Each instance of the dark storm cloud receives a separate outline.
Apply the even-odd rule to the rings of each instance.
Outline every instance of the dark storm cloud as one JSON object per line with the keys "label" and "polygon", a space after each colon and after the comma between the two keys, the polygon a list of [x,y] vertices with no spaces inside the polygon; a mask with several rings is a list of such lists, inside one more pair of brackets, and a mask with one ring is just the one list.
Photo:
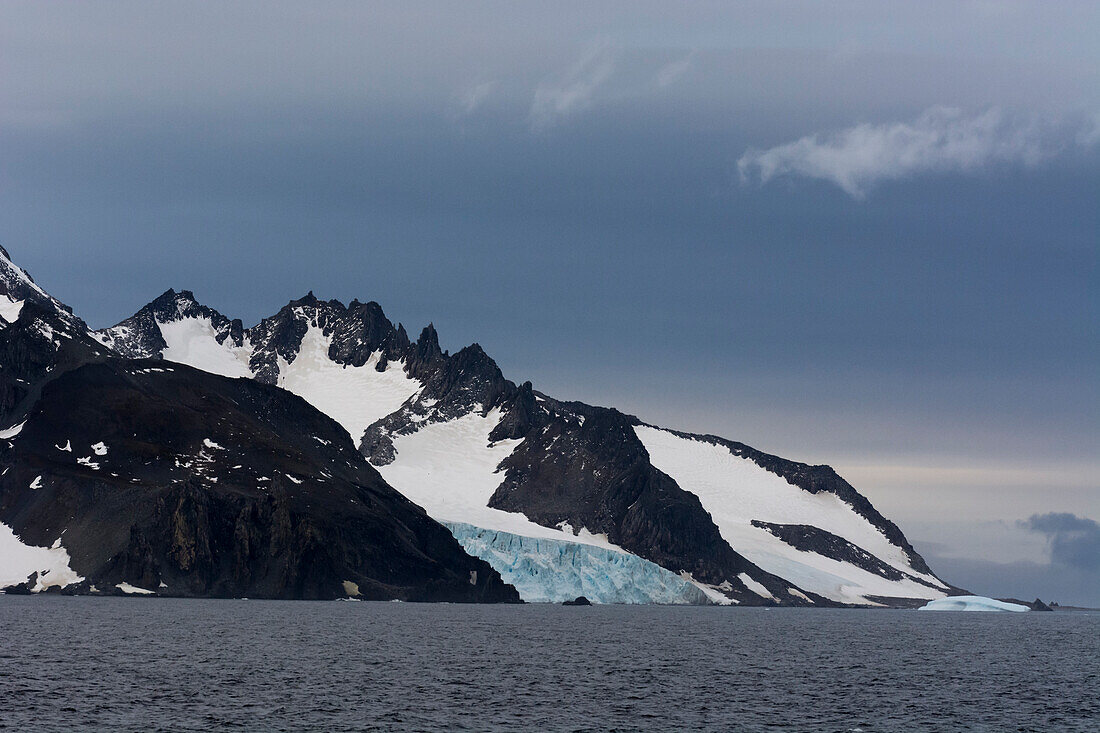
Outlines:
{"label": "dark storm cloud", "polygon": [[[925,525],[917,531],[939,533],[939,541],[914,539],[914,544],[939,575],[957,586],[978,594],[997,598],[1014,597],[1029,600],[1036,597],[1069,605],[1100,607],[1100,526],[1093,520],[1070,513],[1045,513],[1015,522],[957,523],[944,534],[943,526]],[[964,532],[963,550],[953,541],[945,543],[950,532]],[[1045,545],[1045,552],[1034,552],[1038,543]],[[979,547],[984,545],[985,552],[979,552]]]}
{"label": "dark storm cloud", "polygon": [[[996,509],[1012,520],[1037,510],[1018,485],[1009,499],[987,475],[968,492],[905,467],[1004,466],[1026,460],[1032,478],[1048,467],[1093,471],[1100,415],[1097,250],[1100,156],[1087,123],[1100,107],[1100,6],[1093,2],[888,2],[512,3],[296,3],[0,2],[0,241],[41,283],[98,327],[119,321],[168,287],[192,289],[207,303],[251,323],[311,289],[326,297],[373,299],[412,329],[434,320],[448,349],[479,340],[513,379],[530,379],[550,393],[616,406],[673,426],[724,434],[794,458],[891,466],[890,488],[860,485],[879,505],[918,494],[921,516],[982,516]],[[975,149],[1016,151],[963,171],[941,145],[893,148],[866,168],[834,167],[822,178],[776,174],[766,186],[739,186],[738,162],[749,148],[768,152],[802,139],[867,124],[874,140],[920,127],[926,109],[959,109],[954,120],[923,125],[946,135],[993,128]],[[1012,147],[1027,120],[1069,120],[1060,128]],[[1062,492],[1070,510],[1096,517],[1095,497]],[[875,194],[858,203],[833,183],[838,177]],[[803,165],[776,153],[777,170]]]}
{"label": "dark storm cloud", "polygon": [[938,557],[934,553],[922,552],[926,559],[939,575],[957,586],[977,594],[995,598],[1041,599],[1048,602],[1054,601],[1060,604],[1100,608],[1100,572],[1031,562],[1000,563],[986,560],[963,559],[955,557]]}
{"label": "dark storm cloud", "polygon": [[1021,524],[1028,529],[1044,534],[1049,537],[1052,563],[1085,570],[1100,571],[1100,524],[1093,520],[1070,513],[1049,513],[1032,516]]}

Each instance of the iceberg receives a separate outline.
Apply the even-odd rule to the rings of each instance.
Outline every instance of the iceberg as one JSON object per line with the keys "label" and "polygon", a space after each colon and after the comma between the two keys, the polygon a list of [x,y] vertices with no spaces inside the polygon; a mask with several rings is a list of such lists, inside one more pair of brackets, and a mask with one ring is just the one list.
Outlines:
{"label": "iceberg", "polygon": [[924,611],[975,611],[998,612],[1024,612],[1032,610],[1024,605],[999,601],[991,598],[978,596],[953,596],[931,601],[917,610]]}
{"label": "iceberg", "polygon": [[536,538],[454,522],[443,522],[467,552],[487,562],[515,587],[524,601],[535,603],[558,603],[584,596],[596,604],[652,604],[707,605],[712,603],[699,588],[676,574],[638,556],[614,549],[554,539]]}

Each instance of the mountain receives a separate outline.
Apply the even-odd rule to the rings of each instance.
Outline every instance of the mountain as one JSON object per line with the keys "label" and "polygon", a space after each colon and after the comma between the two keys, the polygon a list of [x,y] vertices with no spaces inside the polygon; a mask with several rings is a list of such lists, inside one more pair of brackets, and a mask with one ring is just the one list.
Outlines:
{"label": "mountain", "polygon": [[527,600],[560,601],[583,595],[598,602],[626,602],[916,606],[958,591],[935,575],[897,527],[831,468],[786,460],[722,438],[663,429],[613,409],[560,400],[505,378],[496,364],[477,343],[451,354],[442,350],[434,326],[426,326],[415,341],[387,319],[378,303],[321,301],[311,293],[250,328],[198,303],[191,292],[168,291],[119,325],[92,334],[102,346],[126,357],[174,362],[228,377],[245,377],[295,393],[340,424],[384,480],[447,527],[468,552],[486,561]]}
{"label": "mountain", "polygon": [[486,602],[519,601],[517,593],[486,562],[466,554],[450,532],[389,486],[356,448],[343,427],[298,396],[256,380],[229,378],[163,360],[143,360],[98,341],[71,311],[44,293],[4,252],[0,262],[0,425],[0,536],[0,588],[29,592],[46,590],[187,596]]}

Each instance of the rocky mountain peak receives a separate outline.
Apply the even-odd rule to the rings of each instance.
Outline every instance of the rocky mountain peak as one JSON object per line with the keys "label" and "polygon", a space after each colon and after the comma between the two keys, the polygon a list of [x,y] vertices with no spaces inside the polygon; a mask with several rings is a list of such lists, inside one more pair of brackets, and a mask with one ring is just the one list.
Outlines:
{"label": "rocky mountain peak", "polygon": [[7,302],[0,302],[0,318],[9,323],[17,318],[20,304],[29,301],[38,302],[63,315],[64,320],[70,325],[80,330],[87,330],[82,321],[74,316],[72,309],[49,294],[38,285],[30,274],[14,263],[6,249],[0,248],[0,296]]}

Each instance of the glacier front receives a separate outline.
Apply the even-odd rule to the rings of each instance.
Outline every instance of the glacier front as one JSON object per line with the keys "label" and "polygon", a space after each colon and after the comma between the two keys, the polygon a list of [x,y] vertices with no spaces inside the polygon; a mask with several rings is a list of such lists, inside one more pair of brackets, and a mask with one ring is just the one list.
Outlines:
{"label": "glacier front", "polygon": [[635,555],[602,547],[552,539],[527,537],[506,532],[476,527],[465,523],[443,522],[468,553],[487,562],[500,573],[504,581],[515,586],[524,602],[557,603],[583,596],[597,604],[657,604],[706,605],[712,603],[702,590],[674,573]]}

